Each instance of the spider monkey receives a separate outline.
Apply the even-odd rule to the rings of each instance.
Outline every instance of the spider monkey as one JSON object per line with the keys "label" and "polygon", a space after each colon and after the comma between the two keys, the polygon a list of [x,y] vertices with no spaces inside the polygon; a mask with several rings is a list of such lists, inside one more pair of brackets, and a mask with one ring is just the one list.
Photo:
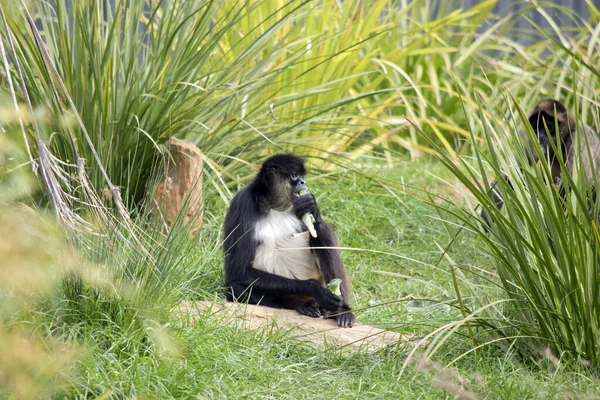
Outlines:
{"label": "spider monkey", "polygon": [[[300,193],[306,189],[304,159],[293,154],[278,154],[267,159],[252,182],[234,196],[227,212],[224,224],[225,281],[227,301],[240,301],[278,308],[295,309],[298,313],[312,317],[335,318],[338,326],[351,327],[356,319],[349,304],[349,287],[335,232],[322,218],[314,196]],[[341,296],[333,295],[324,284],[335,278],[342,279]],[[314,238],[301,218],[307,213],[311,213],[315,221],[314,226],[317,234]]]}
{"label": "spider monkey", "polygon": [[[574,117],[563,104],[553,99],[545,99],[540,101],[529,115],[528,120],[533,129],[542,151],[543,161],[549,162],[553,181],[557,183],[561,181],[561,168],[555,149],[560,151],[568,171],[571,175],[575,166],[575,158],[579,157],[588,180],[592,186],[592,194],[591,203],[595,202],[596,194],[595,185],[600,178],[600,140],[591,127],[581,124],[580,137],[578,148],[576,141],[577,124]],[[490,196],[499,210],[503,207],[503,201],[497,185],[493,182]],[[531,143],[528,139],[527,160],[530,165],[540,161]],[[485,224],[486,231],[490,225],[490,221],[483,209],[480,215]],[[565,196],[564,186],[560,186],[560,195]],[[509,183],[508,178],[504,177]]]}

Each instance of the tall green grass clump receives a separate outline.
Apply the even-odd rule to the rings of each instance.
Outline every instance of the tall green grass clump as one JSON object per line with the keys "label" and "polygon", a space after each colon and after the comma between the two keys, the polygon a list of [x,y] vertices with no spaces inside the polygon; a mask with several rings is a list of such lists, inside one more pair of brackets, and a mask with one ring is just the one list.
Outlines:
{"label": "tall green grass clump", "polygon": [[337,2],[283,1],[248,2],[226,1],[198,2],[189,0],[156,2],[144,0],[105,2],[60,0],[56,2],[3,2],[5,22],[0,30],[5,50],[4,64],[13,81],[12,95],[20,104],[43,110],[51,116],[36,134],[26,131],[27,145],[34,159],[42,147],[72,168],[84,163],[95,191],[118,188],[136,205],[143,199],[157,158],[163,151],[163,143],[171,136],[190,139],[213,161],[206,164],[209,169],[218,169],[220,164],[263,151],[265,141],[275,149],[290,147],[289,141],[316,134],[312,126],[318,126],[318,136],[345,137],[343,132],[331,134],[340,125],[353,126],[347,120],[359,101],[377,90],[365,78],[377,71],[369,56],[360,59],[357,54],[377,45],[390,23],[380,20],[389,4],[383,0],[355,9],[340,6]]}
{"label": "tall green grass clump", "polygon": [[116,1],[114,8],[107,2],[61,0],[53,3],[37,2],[7,15],[7,27],[1,31],[3,40],[14,45],[12,69],[13,76],[24,75],[24,86],[17,85],[18,100],[22,101],[26,90],[34,107],[47,107],[53,117],[41,137],[59,159],[73,163],[80,159],[85,160],[94,188],[99,191],[108,185],[102,170],[102,166],[115,186],[124,190],[126,198],[138,201],[144,197],[146,186],[162,144],[171,136],[185,136],[190,131],[207,138],[214,123],[227,119],[228,111],[237,104],[238,92],[227,89],[227,79],[244,67],[240,64],[218,69],[212,69],[214,53],[224,33],[242,17],[242,7],[230,7],[228,18],[218,18],[219,5],[214,2],[152,2],[144,0]]}
{"label": "tall green grass clump", "polygon": [[[589,182],[581,164],[575,161],[572,172],[556,146],[562,178],[560,182],[554,181],[547,161],[528,165],[533,153],[543,160],[543,154],[528,120],[522,104],[514,103],[512,112],[506,115],[507,124],[502,124],[487,117],[482,108],[479,115],[487,146],[487,152],[475,151],[474,157],[455,158],[443,153],[440,158],[474,198],[467,198],[470,208],[459,211],[449,211],[462,221],[464,230],[479,238],[483,248],[493,261],[494,271],[487,271],[478,265],[456,274],[466,286],[459,298],[468,298],[467,306],[461,302],[465,324],[483,326],[487,332],[496,335],[492,342],[497,342],[497,335],[516,343],[515,348],[528,357],[549,354],[582,362],[586,365],[597,365],[600,359],[597,343],[600,326],[600,285],[600,236],[598,232],[599,205],[592,185],[596,182]],[[500,193],[505,205],[499,211],[489,194],[494,190]],[[580,116],[578,120],[577,140],[585,140],[581,133],[584,126]],[[481,209],[492,223],[486,225],[479,215]],[[527,140],[535,143],[532,150],[527,144]],[[596,127],[599,122],[596,117],[593,122]],[[596,115],[599,107],[591,112]],[[474,335],[476,341],[483,338]]]}
{"label": "tall green grass clump", "polygon": [[[203,243],[211,248],[200,254],[191,254],[196,244],[188,238],[188,232],[179,224],[175,225],[168,236],[152,226],[133,225],[144,228],[144,234],[139,236],[141,248],[131,242],[127,231],[118,226],[109,234],[77,232],[86,239],[74,240],[74,233],[57,222],[56,215],[46,210],[34,209],[26,205],[38,188],[32,171],[26,167],[28,158],[11,139],[12,131],[0,136],[0,232],[4,238],[0,246],[0,368],[0,396],[13,398],[64,397],[80,386],[87,369],[93,370],[94,358],[100,354],[108,360],[125,363],[137,359],[159,359],[177,356],[179,347],[166,326],[171,310],[183,297],[196,296],[203,290],[199,282],[205,277],[207,260],[214,256],[217,246],[214,238],[204,238]],[[9,119],[18,119],[18,114],[9,109],[1,109],[0,113]],[[94,392],[98,397],[112,391],[96,388]]]}
{"label": "tall green grass clump", "polygon": [[[560,150],[560,143],[554,144],[560,165],[561,181],[554,180],[548,162],[528,163],[534,155],[544,160],[542,151],[527,118],[534,106],[543,98],[556,98],[574,114],[577,124],[576,141],[584,140],[583,129],[586,124],[598,134],[600,103],[597,90],[599,56],[595,50],[599,47],[597,23],[600,13],[590,4],[591,19],[587,22],[556,5],[544,8],[534,5],[534,9],[545,17],[550,29],[535,28],[532,33],[542,39],[526,48],[523,54],[537,55],[532,58],[508,58],[512,66],[523,60],[528,72],[511,80],[491,97],[479,96],[478,105],[468,127],[473,154],[459,157],[446,149],[440,149],[438,157],[465,188],[465,208],[448,203],[440,208],[462,222],[458,230],[454,221],[446,226],[455,235],[474,235],[490,258],[495,269],[479,265],[458,265],[444,252],[450,264],[462,320],[443,327],[430,336],[435,338],[427,352],[435,352],[461,325],[475,345],[468,353],[488,344],[506,343],[505,348],[515,350],[527,358],[546,356],[554,362],[561,357],[596,366],[600,360],[597,343],[599,331],[600,237],[598,233],[598,202],[594,187],[599,182],[589,182],[581,164],[576,161],[570,172]],[[578,28],[566,34],[550,14],[553,7],[572,18]],[[500,211],[490,196],[493,189],[502,195],[504,206]],[[482,210],[492,222],[488,227],[479,216]],[[465,113],[471,112],[464,100],[461,107]],[[514,92],[512,83],[518,83],[519,90]],[[574,144],[575,159],[580,160]]]}
{"label": "tall green grass clump", "polygon": [[[385,1],[357,2],[278,0],[243,2],[224,0],[200,3],[189,0],[155,2],[144,0],[106,2],[61,0],[54,2],[22,2],[3,2],[7,23],[1,30],[17,102],[25,104],[25,90],[34,109],[45,109],[52,116],[37,137],[27,132],[32,155],[38,154],[41,139],[58,159],[77,165],[84,163],[94,189],[123,190],[125,200],[137,206],[144,197],[157,158],[164,154],[164,143],[171,136],[188,139],[202,148],[208,171],[229,174],[222,168],[233,160],[246,160],[278,150],[296,150],[319,157],[340,153],[356,159],[391,149],[407,150],[414,155],[430,151],[428,142],[415,135],[418,126],[447,149],[460,150],[466,136],[458,93],[448,82],[454,80],[466,94],[473,87],[490,96],[490,87],[500,86],[513,71],[500,62],[517,50],[500,39],[509,18],[499,20],[491,14],[495,1],[489,0],[466,11],[440,1]],[[488,62],[493,52],[500,68],[485,78],[477,76],[477,66]],[[495,21],[481,34],[478,30],[485,18]],[[473,108],[476,99],[466,96],[465,101]]]}

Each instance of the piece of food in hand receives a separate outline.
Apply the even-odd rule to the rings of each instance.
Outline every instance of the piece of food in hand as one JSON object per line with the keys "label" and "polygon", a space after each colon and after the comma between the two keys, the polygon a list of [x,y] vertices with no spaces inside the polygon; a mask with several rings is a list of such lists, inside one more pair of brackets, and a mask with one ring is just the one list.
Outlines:
{"label": "piece of food in hand", "polygon": [[[312,237],[315,238],[317,237],[317,233],[314,227],[314,221],[315,223],[314,217],[311,213],[307,213],[303,215],[302,220],[304,222],[308,229]],[[308,194],[309,192],[305,190],[301,192],[300,191],[300,195]]]}
{"label": "piece of food in hand", "polygon": [[326,286],[329,291],[338,296],[341,296],[341,292],[340,287],[342,280],[338,278],[335,278],[330,281]]}
{"label": "piece of food in hand", "polygon": [[302,221],[304,222],[308,229],[312,237],[315,238],[317,237],[317,233],[314,227],[314,218],[312,214],[311,213],[307,213],[302,217]]}

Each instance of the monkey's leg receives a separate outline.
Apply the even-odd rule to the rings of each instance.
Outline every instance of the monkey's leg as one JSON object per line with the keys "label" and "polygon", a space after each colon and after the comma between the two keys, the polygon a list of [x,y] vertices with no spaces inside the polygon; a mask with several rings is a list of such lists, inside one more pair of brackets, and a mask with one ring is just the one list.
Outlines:
{"label": "monkey's leg", "polygon": [[261,300],[257,304],[269,307],[277,308],[292,309],[296,311],[300,314],[315,318],[320,317],[321,313],[320,307],[314,299],[301,298],[292,296],[263,296]]}

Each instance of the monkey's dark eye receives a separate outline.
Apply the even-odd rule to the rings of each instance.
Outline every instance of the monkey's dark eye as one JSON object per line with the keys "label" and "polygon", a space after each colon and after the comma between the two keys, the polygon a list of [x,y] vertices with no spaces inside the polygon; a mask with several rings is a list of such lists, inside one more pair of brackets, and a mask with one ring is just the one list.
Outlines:
{"label": "monkey's dark eye", "polygon": [[290,177],[292,181],[297,181],[299,178],[298,174],[294,173],[290,175]]}

